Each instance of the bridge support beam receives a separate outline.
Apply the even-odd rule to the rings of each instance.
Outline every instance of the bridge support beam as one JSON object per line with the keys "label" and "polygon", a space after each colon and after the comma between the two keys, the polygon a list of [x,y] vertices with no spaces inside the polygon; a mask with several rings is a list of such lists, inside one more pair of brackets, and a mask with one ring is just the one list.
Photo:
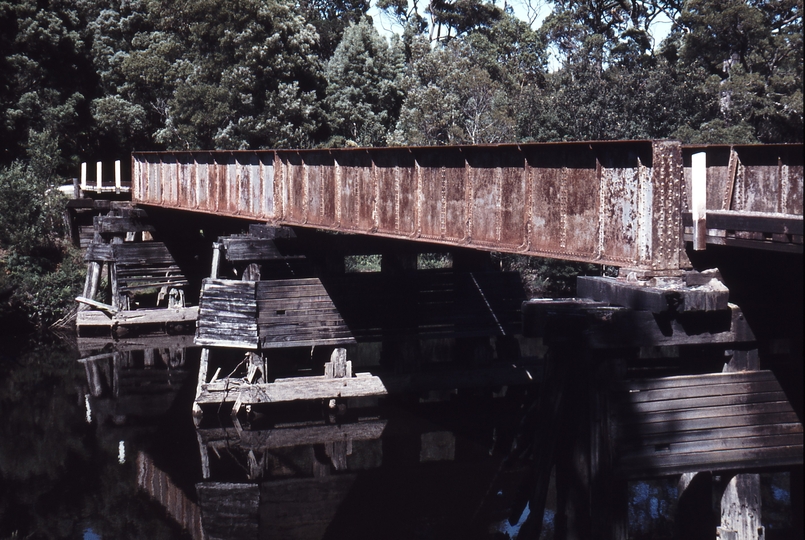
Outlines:
{"label": "bridge support beam", "polygon": [[[563,351],[573,342],[574,352],[563,360],[573,365],[571,383],[575,390],[563,415],[564,429],[555,462],[559,489],[555,538],[625,539],[628,531],[626,481],[678,474],[687,470],[723,471],[723,475],[712,476],[710,472],[683,474],[676,520],[680,537],[712,539],[718,530],[722,539],[759,540],[765,536],[760,521],[760,477],[754,470],[801,463],[802,428],[772,372],[761,370],[755,337],[738,307],[726,303],[728,292],[713,274],[697,274],[678,278],[677,288],[665,278],[651,285],[634,280],[580,279],[578,290],[589,294],[590,298],[532,300],[523,304],[524,335],[541,338],[550,351]],[[714,374],[680,376],[694,369],[700,372],[709,368]],[[781,407],[778,413],[764,414],[773,407]],[[575,490],[580,490],[588,496],[583,500]]]}

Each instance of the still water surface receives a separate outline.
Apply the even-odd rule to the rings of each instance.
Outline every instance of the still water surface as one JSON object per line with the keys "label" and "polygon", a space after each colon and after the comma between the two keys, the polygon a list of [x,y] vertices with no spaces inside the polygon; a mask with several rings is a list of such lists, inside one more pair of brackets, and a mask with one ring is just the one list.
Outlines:
{"label": "still water surface", "polygon": [[[200,350],[193,348],[152,348],[120,354],[95,354],[95,359],[81,360],[76,347],[43,337],[33,341],[0,337],[0,538],[107,539],[326,539],[385,538],[390,539],[515,538],[528,517],[528,459],[510,460],[512,444],[521,433],[521,421],[535,395],[524,390],[493,397],[492,392],[420,396],[386,400],[369,407],[332,410],[319,404],[254,412],[234,422],[226,415],[207,414],[198,427],[190,415]],[[672,537],[676,483],[670,480],[630,484],[630,537],[643,539]],[[786,527],[787,478],[779,476],[764,479],[766,496],[780,515],[766,518],[769,532]],[[553,538],[555,486],[546,507],[541,538]]]}

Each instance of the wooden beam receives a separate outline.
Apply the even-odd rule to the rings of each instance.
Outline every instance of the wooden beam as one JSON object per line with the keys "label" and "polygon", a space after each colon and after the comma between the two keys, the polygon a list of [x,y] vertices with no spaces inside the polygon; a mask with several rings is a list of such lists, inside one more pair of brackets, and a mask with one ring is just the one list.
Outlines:
{"label": "wooden beam", "polygon": [[763,540],[765,536],[764,529],[761,523],[761,491],[760,474],[738,474],[731,479],[726,488],[721,499],[721,524],[718,528],[717,535],[722,540]]}
{"label": "wooden beam", "polygon": [[198,306],[172,309],[167,308],[159,309],[142,309],[130,311],[118,311],[111,316],[97,311],[82,311],[77,314],[76,326],[103,326],[110,327],[114,325],[125,326],[145,324],[157,324],[187,322],[195,322],[198,317]]}
{"label": "wooden beam", "polygon": [[114,315],[119,313],[119,309],[115,305],[110,305],[81,296],[75,298],[75,300],[80,303],[100,310],[110,315]]}
{"label": "wooden beam", "polygon": [[207,374],[208,370],[210,349],[206,348],[202,348],[199,366],[199,370],[197,380],[197,385],[194,402],[192,409],[193,416],[196,422],[200,419],[202,412],[198,404],[198,401],[203,391],[203,388],[206,383]]}
{"label": "wooden beam", "polygon": [[[719,210],[708,210],[705,227],[710,230],[759,232],[773,234],[803,235],[803,215],[768,212],[732,211]],[[683,218],[683,226],[692,227],[692,214],[687,212],[682,214]]]}
{"label": "wooden beam", "polygon": [[203,429],[197,430],[204,444],[213,448],[228,448],[235,446],[248,450],[265,450],[307,445],[323,444],[346,441],[375,440],[380,438],[386,426],[387,420],[371,420],[333,425],[320,425],[296,427],[286,427],[266,430],[250,431],[240,431],[234,428],[223,428]]}
{"label": "wooden beam", "polygon": [[578,276],[577,281],[577,293],[580,297],[639,310],[661,313],[666,312],[715,311],[728,309],[729,291],[717,278],[712,279],[706,284],[691,287],[685,285],[684,278],[660,278],[652,281],[640,282],[631,282],[621,278],[613,278],[597,276]]}
{"label": "wooden beam", "polygon": [[386,395],[392,393],[415,392],[461,388],[475,388],[533,384],[542,381],[542,364],[532,364],[520,366],[509,365],[444,372],[421,373],[397,375],[393,374],[373,375],[369,373],[359,373],[353,378],[329,378],[322,376],[310,376],[276,380],[269,384],[248,384],[242,379],[223,379],[203,385],[198,403],[233,403],[239,394],[244,405],[249,404]]}
{"label": "wooden beam", "polygon": [[301,377],[293,379],[280,379],[270,384],[261,384],[249,385],[230,379],[207,384],[195,401],[199,404],[229,402],[239,402],[244,405],[309,400],[343,398],[386,395],[388,392],[380,378],[369,374],[358,374],[358,376],[350,379],[328,379],[324,377]]}
{"label": "wooden beam", "polygon": [[547,299],[536,299],[523,303],[524,335],[530,337],[543,337],[545,344],[561,343],[583,326],[578,338],[584,340],[587,346],[594,349],[721,344],[726,345],[754,343],[755,338],[740,308],[730,304],[728,310],[712,312],[694,312],[671,314],[656,314],[649,311],[638,311],[620,307],[610,307],[580,299],[565,299],[558,301]]}

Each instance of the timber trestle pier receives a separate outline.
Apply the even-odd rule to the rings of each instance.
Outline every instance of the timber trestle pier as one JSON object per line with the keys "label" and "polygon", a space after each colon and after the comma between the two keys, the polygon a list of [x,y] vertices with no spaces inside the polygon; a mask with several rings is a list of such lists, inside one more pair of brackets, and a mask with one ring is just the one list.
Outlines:
{"label": "timber trestle pier", "polygon": [[[673,141],[608,141],[485,146],[233,151],[137,152],[131,155],[131,202],[114,202],[94,217],[91,242],[84,232],[89,273],[78,316],[79,333],[93,327],[138,329],[137,318],[179,334],[195,329],[194,345],[201,348],[194,412],[197,419],[226,407],[235,422],[279,403],[318,400],[334,411],[374,403],[380,396],[411,392],[430,400],[470,389],[502,393],[520,385],[536,388],[539,396],[527,418],[531,436],[514,452],[533,461],[530,532],[538,537],[551,477],[565,487],[556,513],[561,538],[628,538],[627,485],[636,479],[678,476],[680,500],[700,497],[703,489],[717,502],[705,523],[680,511],[677,524],[685,537],[762,538],[759,472],[789,470],[795,531],[801,532],[803,442],[802,417],[803,145],[689,146]],[[503,272],[491,252],[599,264],[617,277],[579,276],[574,298],[529,298],[517,272]],[[108,303],[98,299],[100,275],[109,275]],[[133,303],[143,295],[154,306]]]}

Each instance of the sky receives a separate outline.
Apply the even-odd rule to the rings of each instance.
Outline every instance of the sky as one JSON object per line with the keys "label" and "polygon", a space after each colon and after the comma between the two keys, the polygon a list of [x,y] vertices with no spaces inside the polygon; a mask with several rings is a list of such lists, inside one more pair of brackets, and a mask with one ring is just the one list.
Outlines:
{"label": "sky", "polygon": [[[373,19],[374,25],[380,34],[388,38],[394,33],[401,34],[403,29],[389,17],[379,12],[373,0],[368,13]],[[671,30],[671,21],[664,15],[660,15],[651,26],[655,47],[659,46]],[[547,0],[535,0],[532,4],[536,9],[537,16],[532,26],[535,29],[539,27],[547,16],[551,13],[552,7]],[[512,7],[515,15],[522,20],[528,21],[528,8],[525,0],[503,0]],[[553,70],[558,68],[557,58],[549,58],[549,69]]]}

